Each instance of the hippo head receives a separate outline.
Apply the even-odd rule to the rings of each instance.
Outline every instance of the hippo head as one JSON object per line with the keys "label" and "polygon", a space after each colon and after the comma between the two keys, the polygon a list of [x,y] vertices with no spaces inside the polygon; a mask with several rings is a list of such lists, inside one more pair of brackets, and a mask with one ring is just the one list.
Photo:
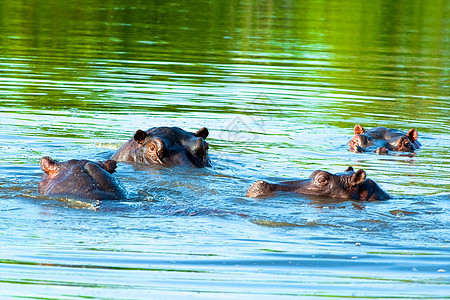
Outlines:
{"label": "hippo head", "polygon": [[346,144],[350,146],[349,150],[356,153],[360,153],[365,152],[367,147],[373,146],[374,142],[374,139],[367,135],[363,134],[357,134],[352,137],[352,139]]}
{"label": "hippo head", "polygon": [[389,143],[385,141],[380,139],[375,139],[368,135],[364,134],[357,134],[352,137],[352,139],[346,144],[350,146],[349,151],[357,153],[370,152],[372,151],[378,154],[388,154],[390,148]]}
{"label": "hippo head", "polygon": [[389,198],[389,195],[384,192],[375,182],[370,179],[366,178],[366,174],[364,170],[359,170],[355,172],[353,168],[349,167],[342,173],[333,174],[322,170],[315,170],[308,179],[303,180],[287,181],[276,184],[269,183],[261,180],[253,184],[248,190],[246,195],[249,197],[262,197],[274,195],[278,192],[292,192],[301,194],[321,196],[336,198],[358,200],[384,200]]}
{"label": "hippo head", "polygon": [[115,199],[124,198],[124,192],[122,188],[111,174],[116,170],[116,162],[112,160],[104,162],[95,162],[87,160],[71,160],[64,162],[58,162],[49,157],[41,157],[40,162],[41,169],[44,171],[41,182],[39,183],[38,192],[43,195],[72,196],[79,198],[100,200],[105,199]]}
{"label": "hippo head", "polygon": [[352,138],[352,139],[346,144],[350,146],[349,150],[356,153],[361,153],[366,151],[366,148],[373,146],[374,142],[374,139],[370,136],[365,134],[365,130],[364,129],[361,125],[357,124],[354,128],[354,134],[355,134]]}
{"label": "hippo head", "polygon": [[346,172],[333,174],[322,170],[315,171],[311,174],[310,179],[300,186],[299,192],[306,194],[331,197],[334,198],[361,200],[383,200],[390,197],[373,181],[366,178],[366,172],[361,169],[355,172],[352,167],[348,167],[345,171]]}
{"label": "hippo head", "polygon": [[178,127],[155,127],[147,131],[137,130],[133,139],[140,146],[136,149],[135,156],[135,161],[148,164],[159,164],[167,166],[181,165],[188,166],[201,167],[210,166],[207,150],[209,149],[209,144],[205,141],[209,134],[208,129],[204,127],[200,129],[195,133],[188,132]]}
{"label": "hippo head", "polygon": [[392,149],[392,150],[396,151],[405,152],[413,152],[420,147],[417,140],[418,136],[418,132],[414,129],[410,129],[406,135],[402,136],[396,137],[390,140],[389,143]]}
{"label": "hippo head", "polygon": [[366,131],[361,125],[357,124],[354,128],[354,135],[348,144],[350,147],[350,151],[359,153],[363,152],[372,151],[381,154],[386,154],[390,151],[410,152],[414,152],[415,150],[420,148],[420,144],[417,139],[418,137],[418,132],[414,129],[410,129],[406,134],[402,131],[394,129],[390,129],[383,127],[378,127],[370,129]]}

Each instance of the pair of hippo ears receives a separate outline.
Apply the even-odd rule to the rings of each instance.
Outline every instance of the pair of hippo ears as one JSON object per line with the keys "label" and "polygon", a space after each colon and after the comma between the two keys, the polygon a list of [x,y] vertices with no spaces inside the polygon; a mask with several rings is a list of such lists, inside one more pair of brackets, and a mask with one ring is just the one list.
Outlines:
{"label": "pair of hippo ears", "polygon": [[[418,134],[417,130],[413,129],[409,129],[408,133],[407,131],[406,137],[413,143],[418,139]],[[354,128],[354,134],[363,134],[365,133],[365,129],[359,124],[356,124]]]}
{"label": "pair of hippo ears", "polygon": [[[134,139],[137,143],[142,144],[144,143],[145,139],[148,135],[147,132],[139,129],[140,130],[137,130],[134,136]],[[196,137],[200,137],[204,139],[206,139],[207,138],[209,134],[209,130],[205,127],[203,127],[197,131],[194,135]]]}
{"label": "pair of hippo ears", "polygon": [[[334,175],[325,171],[317,170],[312,173],[310,177],[311,178],[316,178],[319,184],[323,185],[327,185],[330,178],[331,177],[336,176],[342,178],[351,186],[355,186],[363,184],[365,181],[367,176],[365,171],[361,169],[355,172],[353,168],[351,166],[346,169],[344,173],[338,173]],[[346,173],[350,173],[351,174],[346,174]]]}
{"label": "pair of hippo ears", "polygon": [[[99,161],[95,163],[90,161],[84,160],[71,160],[64,163],[62,164],[71,164],[84,165],[87,163],[91,163],[96,164],[103,169],[110,173],[114,173],[116,168],[117,168],[117,164],[116,161],[112,160],[108,160],[104,162]],[[41,168],[44,172],[49,174],[53,174],[58,170],[58,166],[59,162],[54,160],[50,157],[46,156],[47,157],[42,157],[40,160],[40,164]]]}

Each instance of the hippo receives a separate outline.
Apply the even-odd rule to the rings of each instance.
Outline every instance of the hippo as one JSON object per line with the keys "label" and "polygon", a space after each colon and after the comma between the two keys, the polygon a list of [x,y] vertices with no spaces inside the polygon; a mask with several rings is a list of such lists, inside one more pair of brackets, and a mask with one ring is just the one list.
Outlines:
{"label": "hippo", "polygon": [[104,163],[100,162],[95,162],[87,160],[78,160],[74,159],[63,162],[59,162],[47,156],[40,159],[40,163],[41,169],[45,172],[42,176],[41,182],[39,183],[38,192],[43,195],[52,196],[73,197],[82,199],[103,200],[116,200],[125,198],[125,192],[116,179],[111,173],[115,172],[116,166],[116,162],[112,160],[108,160]]}
{"label": "hippo", "polygon": [[383,127],[377,127],[367,130],[364,129],[361,125],[357,124],[354,128],[354,137],[346,144],[350,146],[349,151],[358,153],[367,152],[374,152],[380,154],[387,154],[391,151],[408,152],[413,152],[418,149],[420,149],[421,143],[417,140],[418,136],[418,132],[414,129],[411,129],[406,133],[402,131],[394,129],[390,129]]}
{"label": "hippo", "polygon": [[253,184],[248,190],[246,196],[249,197],[263,197],[272,196],[279,192],[291,192],[300,194],[322,196],[335,198],[368,201],[379,200],[385,200],[391,197],[379,187],[373,180],[366,178],[366,172],[361,169],[355,172],[352,167],[348,167],[345,172],[333,174],[322,170],[317,170],[312,173],[308,179],[300,180],[286,181],[278,183],[270,183],[260,180]]}
{"label": "hippo", "polygon": [[135,162],[145,164],[157,164],[165,166],[173,166],[178,165],[201,168],[210,166],[209,158],[207,152],[209,148],[209,144],[205,141],[209,134],[208,129],[204,127],[200,129],[195,133],[189,132],[177,127],[154,127],[144,131],[139,129],[135,132],[134,137],[124,144],[116,153],[112,155],[111,159],[122,162]]}

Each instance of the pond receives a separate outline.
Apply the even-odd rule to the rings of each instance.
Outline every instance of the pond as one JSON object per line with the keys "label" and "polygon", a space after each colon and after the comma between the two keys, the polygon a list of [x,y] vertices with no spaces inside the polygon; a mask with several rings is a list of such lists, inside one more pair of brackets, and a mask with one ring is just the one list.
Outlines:
{"label": "pond", "polygon": [[[335,0],[281,1],[139,1],[60,1],[54,0],[16,1],[0,1],[0,265],[0,295],[6,298],[50,299],[227,298],[282,299],[303,297],[308,299],[345,298],[447,299],[450,292],[450,135],[450,3],[446,1],[339,1]],[[120,163],[115,174],[129,194],[125,201],[89,201],[41,196],[36,190],[42,174],[38,160],[45,155],[61,161],[75,159],[105,160],[137,131],[157,126],[177,126],[192,132],[207,126],[212,167],[203,169],[169,168]],[[393,197],[386,201],[363,202],[287,194],[265,199],[244,197],[248,187],[257,180],[277,181],[306,178],[316,169],[341,172],[349,166],[363,170]],[[356,123],[368,128],[382,126],[404,130],[416,128],[423,146],[414,155],[351,153],[346,145]]]}

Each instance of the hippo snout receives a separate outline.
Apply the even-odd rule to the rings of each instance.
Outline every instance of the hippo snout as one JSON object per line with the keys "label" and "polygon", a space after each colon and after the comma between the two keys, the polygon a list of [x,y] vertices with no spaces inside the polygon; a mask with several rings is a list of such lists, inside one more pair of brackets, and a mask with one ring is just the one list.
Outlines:
{"label": "hippo snout", "polygon": [[256,182],[247,190],[246,197],[259,197],[271,195],[273,193],[271,184],[265,181],[261,180],[260,180]]}

